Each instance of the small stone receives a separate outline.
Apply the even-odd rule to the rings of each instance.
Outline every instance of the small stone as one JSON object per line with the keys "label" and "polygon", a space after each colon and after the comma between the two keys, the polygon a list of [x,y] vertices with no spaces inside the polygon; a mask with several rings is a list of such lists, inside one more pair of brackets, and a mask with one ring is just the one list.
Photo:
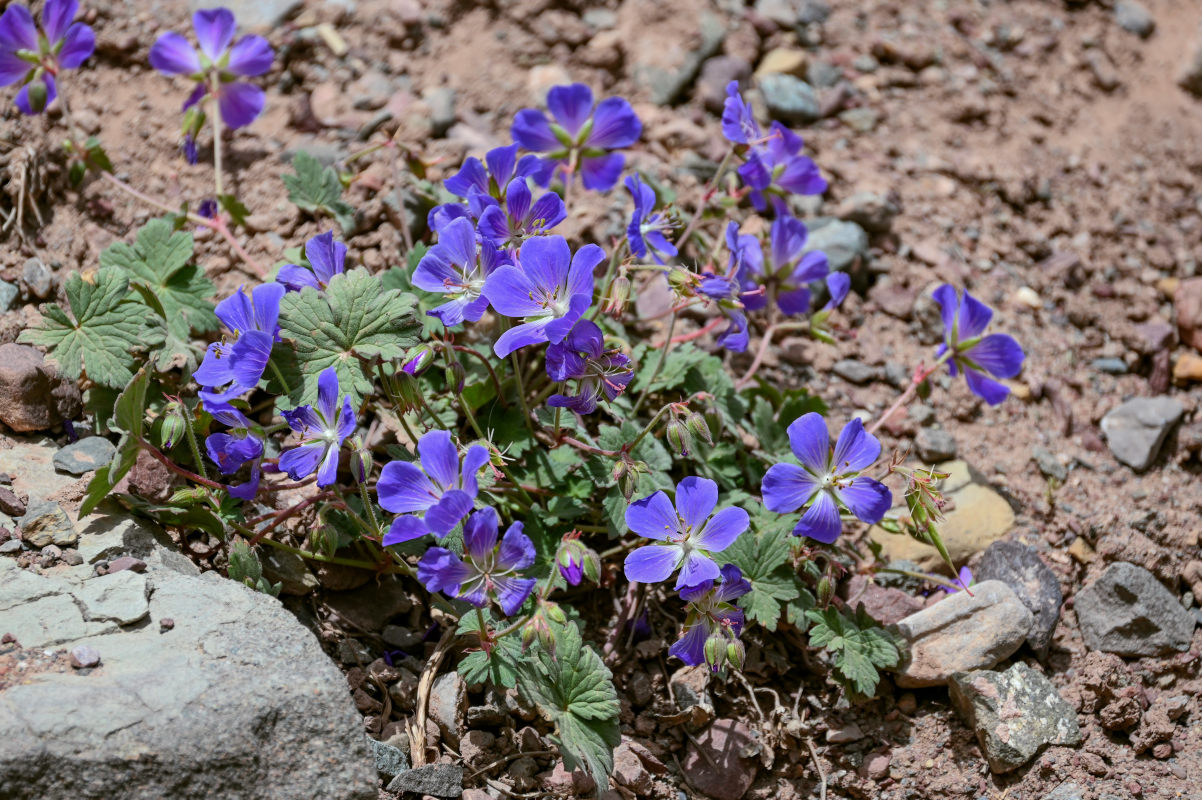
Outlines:
{"label": "small stone", "polygon": [[826,742],[834,744],[844,744],[854,742],[865,738],[865,734],[858,724],[852,723],[838,728],[828,729],[825,735]]}
{"label": "small stone", "polygon": [[268,548],[261,558],[264,578],[271,584],[280,583],[282,595],[305,596],[318,587],[319,582],[306,565],[303,558],[293,553],[272,548]]}
{"label": "small stone", "polygon": [[39,258],[30,258],[25,261],[22,273],[22,280],[34,296],[42,300],[48,299],[54,290],[53,273]]}
{"label": "small stone", "polygon": [[642,707],[648,705],[653,700],[654,696],[651,679],[649,675],[643,671],[638,671],[632,675],[627,684],[626,688],[630,695],[632,703],[637,707]]}
{"label": "small stone", "polygon": [[1129,371],[1128,366],[1123,359],[1114,357],[1104,357],[1091,360],[1090,366],[1099,372],[1114,375],[1120,375],[1125,374]]}
{"label": "small stone", "polygon": [[883,779],[888,776],[891,762],[891,756],[887,753],[878,753],[870,753],[865,758],[858,771],[859,775],[870,780],[878,781]]}
{"label": "small stone", "polygon": [[441,798],[457,798],[463,794],[464,771],[462,765],[448,764],[434,764],[414,768],[401,772],[387,786],[388,791],[397,793],[408,792],[421,795],[430,795]]}
{"label": "small stone", "polygon": [[716,800],[740,800],[755,780],[758,762],[752,756],[759,751],[759,744],[754,733],[742,721],[719,719],[699,735],[690,739],[683,761],[683,769],[693,787]]}
{"label": "small stone", "polygon": [[900,212],[899,208],[887,198],[872,192],[859,192],[847,198],[839,205],[836,214],[839,218],[856,223],[868,232],[878,234],[889,233],[894,220]]}
{"label": "small stone", "polygon": [[846,271],[859,259],[867,258],[869,242],[867,233],[861,226],[853,222],[827,218],[824,225],[811,224],[803,252],[821,251],[827,255],[830,271]]}
{"label": "small stone", "polygon": [[949,432],[940,428],[925,427],[920,429],[915,439],[915,446],[920,459],[929,464],[942,462],[954,459],[957,453],[957,446],[954,436]]}
{"label": "small stone", "polygon": [[165,633],[174,629],[175,625],[175,622],[173,618],[162,618],[160,621],[160,633]]}
{"label": "small stone", "polygon": [[1000,541],[992,544],[985,552],[976,570],[976,578],[980,581],[1000,581],[1006,584],[1033,615],[1033,622],[1026,641],[1037,654],[1046,652],[1058,621],[1063,598],[1057,577],[1033,549],[1021,543],[1012,541]]}
{"label": "small stone", "polygon": [[1117,562],[1108,567],[1099,579],[1077,593],[1074,606],[1086,646],[1091,649],[1131,657],[1157,656],[1189,650],[1195,624],[1194,618],[1162,584],[1147,569],[1125,562]]}
{"label": "small stone", "polygon": [[1045,796],[1044,800],[1084,800],[1084,790],[1079,784],[1070,781],[1062,784]]}
{"label": "small stone", "polygon": [[824,0],[801,0],[797,13],[797,22],[803,25],[809,25],[820,24],[826,21],[832,10],[830,5]]}
{"label": "small stone", "polygon": [[774,23],[783,28],[790,28],[797,24],[797,10],[791,0],[756,0],[754,7],[755,12],[761,17]]}
{"label": "small stone", "polygon": [[805,78],[813,86],[820,89],[825,89],[837,86],[844,79],[844,72],[842,68],[826,61],[815,60],[808,63]]}
{"label": "small stone", "polygon": [[861,362],[850,359],[843,359],[835,363],[833,367],[834,373],[848,382],[858,385],[864,385],[873,381],[880,375],[878,370]]}
{"label": "small stone", "polygon": [[132,624],[145,618],[149,612],[149,592],[146,576],[129,570],[112,573],[86,581],[76,594],[76,598],[83,607],[85,618],[90,621],[111,621],[123,626]]}
{"label": "small stone", "polygon": [[434,681],[429,700],[429,716],[437,724],[444,739],[452,746],[457,746],[464,730],[468,702],[466,684],[458,672],[448,672],[440,676]]}
{"label": "small stone", "polygon": [[838,118],[851,129],[861,133],[870,133],[875,130],[879,122],[880,115],[876,110],[870,107],[857,107],[842,111],[838,114]]}
{"label": "small stone", "polygon": [[1155,21],[1150,12],[1141,4],[1132,0],[1119,0],[1114,7],[1115,20],[1121,28],[1142,38],[1146,38],[1152,34],[1155,28]]}
{"label": "small stone", "polygon": [[130,556],[123,556],[109,561],[105,570],[105,574],[111,574],[126,570],[128,570],[138,573],[146,572],[147,566],[146,562],[138,558]]}
{"label": "small stone", "polygon": [[1033,288],[1024,285],[1014,292],[1013,297],[1013,301],[1018,305],[1033,310],[1039,310],[1043,304],[1039,294]]}
{"label": "small stone", "polygon": [[697,82],[697,96],[706,108],[715,113],[721,113],[725,102],[727,85],[732,81],[743,81],[752,74],[750,64],[744,59],[736,56],[720,55],[709,59],[703,64]]}
{"label": "small stone", "polygon": [[69,517],[58,503],[48,502],[39,502],[28,509],[25,515],[18,520],[23,540],[31,546],[40,548],[52,543],[61,547],[74,546],[78,541],[78,535]]}
{"label": "small stone", "polygon": [[554,86],[573,83],[571,76],[561,64],[553,63],[534,66],[527,73],[527,88],[529,92],[531,102],[538,106],[545,106],[547,94]]}
{"label": "small stone", "polygon": [[697,666],[687,666],[677,669],[669,679],[669,686],[678,708],[682,711],[696,705],[712,705],[712,699],[708,691],[710,675],[710,670],[703,665]]}
{"label": "small stone", "polygon": [[188,6],[191,11],[215,8],[226,7],[233,11],[240,28],[263,32],[269,31],[277,27],[302,5],[302,0],[189,0]]}
{"label": "small stone", "polygon": [[635,752],[631,748],[628,742],[623,741],[614,751],[614,766],[613,777],[615,782],[639,795],[649,795],[653,788],[653,780],[651,775]]}
{"label": "small stone", "polygon": [[4,313],[10,310],[14,301],[16,300],[19,294],[19,288],[11,283],[0,280],[0,314]]}
{"label": "small stone", "polygon": [[116,452],[116,446],[106,438],[97,436],[88,436],[68,445],[57,452],[53,459],[54,469],[74,475],[82,475],[109,464]]}
{"label": "small stone", "polygon": [[[923,600],[898,589],[889,587],[872,582],[867,575],[852,575],[841,587],[840,591],[850,608],[854,609],[862,604],[866,612],[875,620],[885,625],[893,624],[924,608]],[[878,580],[887,574],[880,573]]]}
{"label": "small stone", "polygon": [[453,89],[444,87],[431,90],[424,93],[423,98],[430,108],[430,119],[434,136],[442,138],[457,120],[455,108],[456,95]]}
{"label": "small stone", "polygon": [[460,754],[466,764],[474,768],[479,768],[490,762],[494,756],[492,752],[496,742],[496,737],[491,733],[480,730],[470,730],[462,738],[460,744]]}
{"label": "small stone", "polygon": [[32,347],[16,344],[0,344],[0,421],[17,432],[43,431],[59,424],[65,419],[75,418],[82,410],[82,400],[76,383],[61,376],[53,366],[46,363],[41,352]]}
{"label": "small stone", "polygon": [[377,773],[388,778],[393,778],[410,768],[409,760],[406,754],[398,748],[368,737],[368,742],[373,752],[374,760]]}
{"label": "small stone", "polygon": [[406,627],[394,625],[386,625],[383,630],[381,635],[385,643],[392,647],[407,651],[414,650],[420,646],[423,639],[423,632],[412,630]]}
{"label": "small stone", "polygon": [[[1177,79],[1178,86],[1196,96],[1202,97],[1202,31],[1194,44],[1188,60],[1181,71]],[[1193,282],[1202,287],[1202,278],[1192,278],[1182,281],[1182,285]],[[1202,329],[1198,329],[1200,335],[1202,335]],[[1178,313],[1180,316],[1180,306],[1178,306]],[[1195,306],[1195,314],[1199,310]],[[1196,348],[1200,346],[1193,344]]]}
{"label": "small stone", "polygon": [[1006,584],[995,580],[972,585],[972,594],[962,591],[950,595],[936,604],[900,621],[896,627],[908,644],[908,653],[899,668],[896,681],[900,687],[915,688],[945,684],[954,673],[992,667],[1015,652],[1027,637],[1033,622],[1033,615]]}
{"label": "small stone", "polygon": [[1103,417],[1101,426],[1112,454],[1120,461],[1137,471],[1146,470],[1155,459],[1165,439],[1184,414],[1184,409],[1180,402],[1167,396],[1134,398],[1116,407]]}
{"label": "small stone", "polygon": [[1202,382],[1202,356],[1189,352],[1182,354],[1174,364],[1173,369],[1173,378],[1177,383],[1182,384],[1197,382]]}
{"label": "small stone", "polygon": [[821,117],[820,105],[816,94],[811,86],[794,75],[779,73],[764,74],[758,81],[758,85],[771,117],[790,125],[804,125],[818,121]]}
{"label": "small stone", "polygon": [[[1202,277],[1192,277],[1179,282],[1173,298],[1178,333],[1182,342],[1202,352]],[[1197,53],[1199,73],[1197,79],[1198,83],[1196,93],[1202,96],[1202,42],[1200,42]]]}
{"label": "small stone", "polygon": [[1036,446],[1033,451],[1032,457],[1041,473],[1048,478],[1052,478],[1062,483],[1068,478],[1068,469],[1054,454],[1044,448]]}
{"label": "small stone", "polygon": [[584,797],[593,793],[595,789],[595,782],[586,772],[580,769],[569,772],[557,758],[555,767],[548,773],[543,773],[543,786],[546,791],[564,797]]}
{"label": "small stone", "polygon": [[95,648],[85,645],[80,645],[70,650],[70,662],[72,667],[76,669],[84,669],[93,668],[99,666],[101,662],[101,657],[99,652]]}
{"label": "small stone", "polygon": [[791,48],[774,48],[766,53],[761,59],[754,76],[758,79],[771,74],[788,74],[799,78],[805,76],[808,60],[807,54],[802,50]]}
{"label": "small stone", "polygon": [[21,552],[23,548],[22,543],[19,539],[10,539],[0,544],[0,554],[9,555],[15,554]]}
{"label": "small stone", "polygon": [[0,512],[13,517],[22,517],[26,512],[26,504],[9,488],[5,486],[0,486]]}

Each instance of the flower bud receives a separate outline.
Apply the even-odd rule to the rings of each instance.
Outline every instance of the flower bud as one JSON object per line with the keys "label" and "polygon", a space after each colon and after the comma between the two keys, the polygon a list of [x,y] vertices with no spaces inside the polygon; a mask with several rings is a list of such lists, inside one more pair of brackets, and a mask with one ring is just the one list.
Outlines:
{"label": "flower bud", "polygon": [[693,412],[686,418],[685,425],[688,431],[694,436],[706,442],[708,446],[713,446],[713,440],[707,420],[701,413]]}
{"label": "flower bud", "polygon": [[619,275],[612,281],[604,309],[604,313],[614,316],[618,316],[623,312],[631,297],[632,287],[630,279],[625,275]]}
{"label": "flower bud", "polygon": [[332,557],[337,549],[338,541],[338,534],[330,525],[324,525],[315,529],[310,532],[310,547],[314,552],[321,553],[328,557]]}
{"label": "flower bud", "polygon": [[48,87],[40,76],[29,83],[27,89],[28,104],[33,113],[40,113],[45,110],[48,100]]}
{"label": "flower bud", "polygon": [[666,438],[672,450],[676,451],[680,456],[685,457],[689,456],[692,445],[692,436],[684,424],[678,418],[673,418],[666,424]]}
{"label": "flower bud", "polygon": [[371,451],[367,449],[361,437],[355,436],[350,441],[351,452],[349,463],[351,471],[357,483],[361,484],[365,483],[372,470],[373,464],[373,457]]}
{"label": "flower bud", "polygon": [[445,378],[448,389],[451,389],[455,395],[462,394],[465,386],[466,372],[462,364],[455,360],[444,370]]}
{"label": "flower bud", "polygon": [[723,637],[719,636],[711,636],[706,641],[704,647],[704,651],[706,663],[716,670],[722,665],[726,657],[727,648]]}
{"label": "flower bud", "polygon": [[629,470],[629,466],[625,459],[614,462],[615,463],[612,470],[612,476],[615,481],[621,481],[625,477]]}
{"label": "flower bud", "polygon": [[591,549],[586,548],[585,551],[583,565],[584,576],[593,583],[599,584],[601,564],[599,555]]}
{"label": "flower bud", "polygon": [[392,400],[396,403],[398,413],[404,413],[419,409],[421,405],[422,391],[417,379],[412,375],[402,370],[393,376],[392,387]]}
{"label": "flower bud", "polygon": [[563,541],[556,555],[556,564],[562,577],[571,586],[579,585],[583,577],[584,568],[582,551],[583,547],[577,539]]}
{"label": "flower bud", "polygon": [[420,375],[433,361],[435,354],[434,348],[428,344],[422,344],[410,349],[406,356],[401,368],[405,372],[412,376]]}
{"label": "flower bud", "polygon": [[544,601],[543,605],[544,613],[547,619],[560,625],[567,625],[567,618],[561,607],[556,603]]}
{"label": "flower bud", "polygon": [[742,669],[745,659],[746,652],[743,644],[739,639],[734,639],[727,644],[726,651],[726,657],[730,664],[736,669]]}
{"label": "flower bud", "polygon": [[834,593],[834,587],[833,583],[828,576],[824,575],[818,582],[817,591],[817,596],[819,607],[826,608],[831,603]]}
{"label": "flower bud", "polygon": [[182,403],[178,401],[171,401],[165,406],[160,431],[160,448],[164,451],[170,451],[186,434],[187,422],[185,418]]}

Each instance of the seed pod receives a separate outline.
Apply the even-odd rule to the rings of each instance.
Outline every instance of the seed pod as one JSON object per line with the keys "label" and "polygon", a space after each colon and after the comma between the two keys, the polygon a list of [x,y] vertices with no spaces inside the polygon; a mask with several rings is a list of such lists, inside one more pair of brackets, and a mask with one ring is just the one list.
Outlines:
{"label": "seed pod", "polygon": [[726,658],[727,650],[724,639],[720,636],[711,636],[706,641],[704,647],[705,660],[711,667],[716,668],[720,667]]}
{"label": "seed pod", "polygon": [[689,457],[692,446],[692,436],[684,424],[678,419],[674,417],[666,424],[666,438],[672,450],[676,451],[681,457]]}
{"label": "seed pod", "polygon": [[361,484],[365,483],[372,470],[373,464],[373,457],[371,451],[366,448],[360,437],[356,436],[351,439],[351,453],[349,465],[352,473],[357,483]]}
{"label": "seed pod", "polygon": [[739,639],[734,639],[727,644],[726,653],[726,658],[735,669],[742,669],[745,659],[746,652],[743,644]]}
{"label": "seed pod", "polygon": [[584,553],[583,568],[584,574],[587,579],[596,584],[599,584],[601,564],[599,555],[591,549],[586,548]]}
{"label": "seed pod", "polygon": [[466,372],[462,364],[455,360],[445,370],[445,375],[447,386],[456,394],[462,394],[465,386]]}
{"label": "seed pod", "polygon": [[165,408],[160,431],[160,446],[163,451],[170,451],[186,434],[187,422],[184,417],[182,403],[175,401],[170,401]]}
{"label": "seed pod", "polygon": [[706,442],[708,446],[713,446],[713,440],[707,420],[701,413],[693,412],[688,417],[685,422],[685,426],[692,435]]}
{"label": "seed pod", "polygon": [[632,285],[630,279],[624,274],[616,277],[612,282],[604,309],[604,313],[614,316],[618,316],[623,313],[630,299],[632,291]]}

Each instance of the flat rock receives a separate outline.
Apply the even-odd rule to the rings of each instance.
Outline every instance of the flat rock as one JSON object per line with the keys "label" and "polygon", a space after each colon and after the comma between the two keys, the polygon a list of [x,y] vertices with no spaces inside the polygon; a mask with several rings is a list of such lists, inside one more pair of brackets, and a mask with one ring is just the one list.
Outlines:
{"label": "flat rock", "polygon": [[743,722],[729,719],[718,719],[704,731],[691,740],[687,747],[683,761],[683,768],[693,786],[699,791],[718,800],[740,800],[755,780],[757,769],[757,759],[749,756],[757,752],[759,748],[756,736]]}
{"label": "flat rock", "polygon": [[[46,673],[31,675],[0,692],[0,783],[6,796],[59,800],[192,798],[322,800],[375,800],[377,792],[371,752],[364,738],[361,718],[346,692],[344,676],[323,652],[317,639],[273,598],[211,573],[190,576],[166,567],[164,558],[149,558],[145,575],[128,570],[83,581],[34,575],[0,560],[0,626],[27,647],[89,648],[101,656],[100,667],[87,673]],[[145,623],[119,628],[117,622],[133,617],[143,602]]]}
{"label": "flat rock", "polygon": [[920,429],[915,438],[915,446],[920,459],[927,463],[937,463],[954,459],[957,452],[957,444],[953,434],[941,428],[925,427]]}
{"label": "flat rock", "polygon": [[446,764],[434,764],[414,768],[401,772],[386,786],[389,791],[400,793],[404,792],[443,798],[451,798],[460,797],[463,793],[463,782],[464,774],[462,765]]}
{"label": "flat rock", "polygon": [[377,773],[391,779],[410,768],[408,757],[401,749],[368,737],[368,743],[372,750]]}
{"label": "flat rock", "polygon": [[451,671],[443,674],[434,681],[429,698],[429,716],[437,725],[444,739],[456,748],[464,731],[468,701],[466,684],[458,672]]}
{"label": "flat rock", "polygon": [[27,544],[40,548],[52,544],[61,547],[74,546],[78,541],[78,535],[70,518],[58,503],[48,502],[31,503],[25,515],[18,520],[23,539]]}
{"label": "flat rock", "polygon": [[57,470],[74,475],[83,475],[108,464],[116,453],[116,447],[107,438],[96,436],[86,437],[64,447],[54,455],[53,464]]}
{"label": "flat rock", "polygon": [[985,552],[976,570],[976,578],[980,581],[998,580],[1006,584],[1032,613],[1034,620],[1026,641],[1036,653],[1046,653],[1059,617],[1063,599],[1058,580],[1053,572],[1033,549],[1019,542],[999,541],[991,545]]}
{"label": "flat rock", "polygon": [[1144,568],[1125,562],[1117,562],[1108,567],[1098,580],[1078,592],[1073,603],[1085,643],[1090,649],[1132,657],[1156,656],[1188,650],[1192,639],[1195,620],[1171,592]]}
{"label": "flat rock", "polygon": [[949,693],[956,710],[969,726],[974,728],[991,770],[995,773],[1005,773],[1019,768],[1031,760],[1047,745],[1075,746],[1082,740],[1074,709],[1059,695],[1045,676],[1021,662],[1002,672],[984,670],[956,673],[949,682]]}
{"label": "flat rock", "polygon": [[12,448],[0,450],[0,472],[12,477],[11,489],[15,494],[29,496],[29,504],[35,504],[37,499],[51,497],[80,480],[74,476],[58,473],[53,464],[53,459],[60,449],[57,444],[48,439],[37,441],[26,439],[16,439]]}
{"label": "flat rock", "polygon": [[1027,637],[1034,620],[1033,615],[1006,584],[996,580],[978,583],[971,587],[972,594],[962,591],[954,593],[932,606],[909,616],[897,623],[897,629],[909,646],[898,671],[896,681],[899,686],[909,688],[943,685],[955,673],[992,667],[1015,652]]}
{"label": "flat rock", "polygon": [[1150,36],[1155,31],[1155,21],[1148,9],[1134,0],[1118,0],[1114,6],[1115,20],[1122,29],[1143,38]]}
{"label": "flat rock", "polygon": [[1134,398],[1116,407],[1106,414],[1101,421],[1101,428],[1106,436],[1108,446],[1116,459],[1137,471],[1146,470],[1156,458],[1165,439],[1184,414],[1184,408],[1180,402],[1169,396]]}

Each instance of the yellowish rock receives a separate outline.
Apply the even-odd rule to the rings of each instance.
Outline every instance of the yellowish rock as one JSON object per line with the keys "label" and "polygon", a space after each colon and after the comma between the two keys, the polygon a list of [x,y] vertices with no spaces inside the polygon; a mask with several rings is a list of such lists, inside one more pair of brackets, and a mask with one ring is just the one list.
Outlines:
{"label": "yellowish rock", "polygon": [[1202,357],[1190,352],[1186,352],[1175,363],[1173,369],[1173,377],[1177,383],[1202,382]]}
{"label": "yellowish rock", "polygon": [[807,63],[807,56],[803,51],[787,48],[775,48],[764,55],[755,73],[756,78],[771,74],[788,74],[805,78]]}

